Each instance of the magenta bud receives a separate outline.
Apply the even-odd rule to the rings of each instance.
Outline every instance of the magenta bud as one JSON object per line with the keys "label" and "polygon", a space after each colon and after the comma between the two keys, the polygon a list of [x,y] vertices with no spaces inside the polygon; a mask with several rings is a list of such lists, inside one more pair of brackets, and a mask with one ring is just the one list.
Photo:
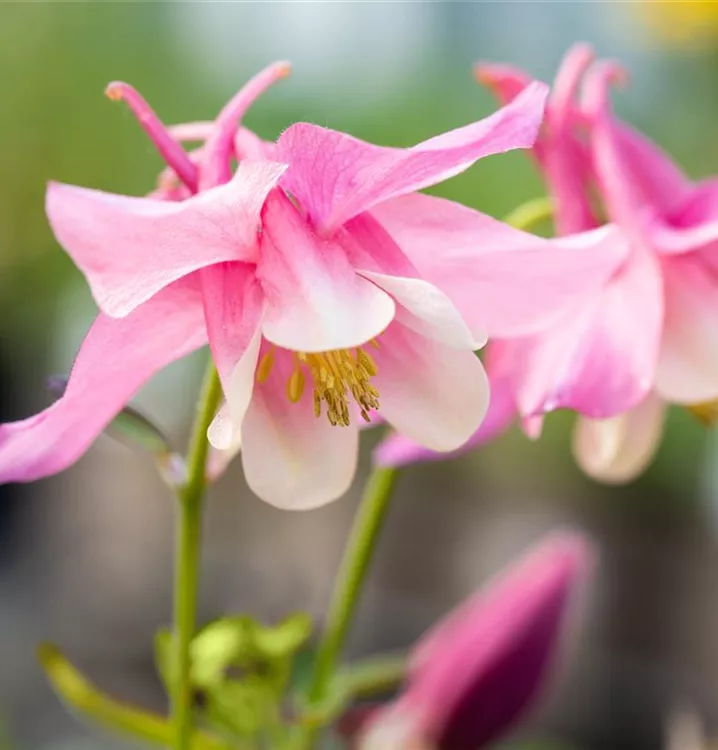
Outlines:
{"label": "magenta bud", "polygon": [[509,729],[540,693],[560,641],[569,600],[589,569],[593,557],[589,543],[578,534],[562,534],[552,536],[511,566],[488,586],[456,609],[424,636],[411,653],[407,686],[397,699],[376,713],[364,732],[359,747],[363,750],[474,750],[494,741]]}

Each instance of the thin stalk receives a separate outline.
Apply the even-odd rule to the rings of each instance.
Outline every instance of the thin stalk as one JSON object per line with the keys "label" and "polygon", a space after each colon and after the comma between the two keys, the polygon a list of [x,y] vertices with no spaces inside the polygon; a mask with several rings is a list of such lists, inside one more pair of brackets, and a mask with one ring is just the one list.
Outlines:
{"label": "thin stalk", "polygon": [[206,488],[206,465],[209,447],[206,434],[217,408],[221,395],[221,387],[214,363],[210,362],[206,371],[198,405],[186,462],[187,470],[186,482],[178,491],[178,508],[176,534],[174,625],[177,654],[176,684],[172,693],[172,718],[175,750],[190,750],[193,722],[193,700],[191,678],[191,660],[190,647],[196,628],[196,619],[202,523],[202,509],[204,493]]}
{"label": "thin stalk", "polygon": [[319,702],[324,698],[333,676],[359,601],[359,597],[388,509],[397,476],[396,469],[376,468],[369,479],[356,516],[340,568],[336,579],[327,617],[326,625],[318,646],[313,676],[308,693],[309,702]]}
{"label": "thin stalk", "polygon": [[539,197],[526,202],[519,206],[504,217],[503,221],[507,224],[516,228],[527,231],[542,221],[553,218],[553,204],[551,198],[547,197]]}

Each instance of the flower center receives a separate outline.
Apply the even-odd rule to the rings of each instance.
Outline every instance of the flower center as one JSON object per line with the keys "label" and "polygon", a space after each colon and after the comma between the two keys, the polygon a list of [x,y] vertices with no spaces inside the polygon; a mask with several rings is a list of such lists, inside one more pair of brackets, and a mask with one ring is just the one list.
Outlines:
{"label": "flower center", "polygon": [[[314,413],[319,418],[324,410],[329,421],[333,426],[348,426],[351,421],[349,405],[351,399],[357,404],[363,420],[371,422],[370,411],[379,409],[379,393],[370,380],[378,371],[375,361],[361,346],[352,350],[344,349],[317,353],[293,352],[294,368],[286,384],[286,395],[290,402],[298,403],[304,393],[307,372],[313,381]],[[262,358],[257,369],[256,378],[260,384],[269,377],[274,363],[274,346]],[[379,343],[373,339],[370,344],[378,349]]]}

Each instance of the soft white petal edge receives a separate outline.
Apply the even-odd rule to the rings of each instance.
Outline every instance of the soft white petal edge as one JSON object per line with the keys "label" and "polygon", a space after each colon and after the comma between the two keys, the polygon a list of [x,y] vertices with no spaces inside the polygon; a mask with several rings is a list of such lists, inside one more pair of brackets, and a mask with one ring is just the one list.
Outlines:
{"label": "soft white petal edge", "polygon": [[632,481],[649,465],[655,454],[662,432],[666,409],[666,403],[654,394],[650,394],[637,407],[623,414],[603,420],[594,420],[583,417],[578,417],[574,429],[572,447],[576,462],[587,475],[599,481],[610,484],[620,484]]}

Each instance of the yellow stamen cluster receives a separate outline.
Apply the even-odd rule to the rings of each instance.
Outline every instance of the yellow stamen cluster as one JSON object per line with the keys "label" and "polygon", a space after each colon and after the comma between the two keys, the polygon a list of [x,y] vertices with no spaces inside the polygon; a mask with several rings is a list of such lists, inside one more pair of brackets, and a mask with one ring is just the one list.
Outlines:
{"label": "yellow stamen cluster", "polygon": [[[294,352],[294,368],[286,384],[286,395],[290,402],[297,403],[303,395],[306,383],[306,371],[310,374],[314,384],[313,398],[315,415],[320,418],[324,407],[329,421],[333,426],[349,426],[351,419],[349,404],[351,398],[355,401],[364,420],[370,422],[370,411],[379,409],[379,394],[370,379],[378,373],[375,361],[362,347],[352,350],[336,350],[318,353]],[[274,363],[274,347],[262,357],[257,370],[256,377],[258,382],[263,382],[268,378]],[[378,348],[378,343],[372,339],[371,344]]]}

